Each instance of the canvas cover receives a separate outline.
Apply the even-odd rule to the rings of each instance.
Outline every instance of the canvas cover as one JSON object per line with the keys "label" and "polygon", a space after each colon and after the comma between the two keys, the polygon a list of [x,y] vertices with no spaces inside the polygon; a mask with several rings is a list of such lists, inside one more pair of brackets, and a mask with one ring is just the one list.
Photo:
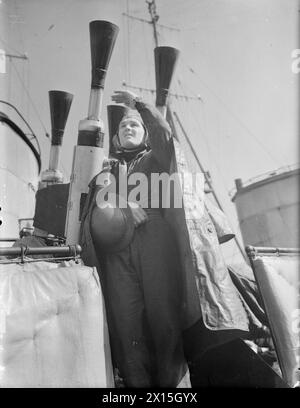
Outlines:
{"label": "canvas cover", "polygon": [[72,261],[60,263],[38,261],[34,263],[19,264],[15,263],[0,265],[0,387],[113,387],[113,381],[110,358],[110,353],[105,313],[98,276],[95,268],[79,265]]}
{"label": "canvas cover", "polygon": [[281,369],[284,380],[292,387],[296,385],[298,363],[297,359],[300,354],[299,323],[299,256],[293,254],[280,256],[276,255],[262,255],[258,254],[252,261],[253,269],[264,303]]}

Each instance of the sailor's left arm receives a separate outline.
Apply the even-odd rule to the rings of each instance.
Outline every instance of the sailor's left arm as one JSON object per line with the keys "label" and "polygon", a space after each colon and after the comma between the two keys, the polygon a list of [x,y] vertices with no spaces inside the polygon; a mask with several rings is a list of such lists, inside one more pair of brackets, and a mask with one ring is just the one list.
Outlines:
{"label": "sailor's left arm", "polygon": [[168,123],[162,115],[154,106],[144,102],[137,100],[135,104],[135,108],[137,109],[141,116],[148,131],[150,144],[153,154],[160,164],[167,170],[169,170],[170,163],[172,155],[172,136],[171,129]]}

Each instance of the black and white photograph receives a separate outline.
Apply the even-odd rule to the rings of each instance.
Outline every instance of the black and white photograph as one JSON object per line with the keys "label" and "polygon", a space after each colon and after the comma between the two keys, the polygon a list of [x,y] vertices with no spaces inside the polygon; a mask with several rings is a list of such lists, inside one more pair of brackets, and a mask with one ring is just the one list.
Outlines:
{"label": "black and white photograph", "polygon": [[300,389],[299,198],[300,0],[0,0],[0,389],[80,389],[99,390],[97,403],[201,403],[202,392],[217,389]]}

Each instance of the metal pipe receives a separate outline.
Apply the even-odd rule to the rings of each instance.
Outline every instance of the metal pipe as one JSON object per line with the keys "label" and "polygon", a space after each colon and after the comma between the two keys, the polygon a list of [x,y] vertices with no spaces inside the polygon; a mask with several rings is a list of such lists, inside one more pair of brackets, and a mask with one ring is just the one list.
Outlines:
{"label": "metal pipe", "polygon": [[14,242],[18,240],[20,238],[7,238],[3,237],[5,238],[0,238],[0,242]]}
{"label": "metal pipe", "polygon": [[31,255],[52,255],[71,256],[75,256],[80,254],[82,249],[81,249],[80,245],[69,245],[71,246],[45,247],[31,247],[27,246],[13,247],[6,247],[0,248],[0,255],[5,256],[20,256],[23,254],[24,256]]}
{"label": "metal pipe", "polygon": [[79,241],[79,237],[81,221],[81,216],[80,212],[87,193],[89,183],[94,176],[102,170],[102,166],[104,159],[104,124],[100,117],[105,79],[109,63],[119,29],[116,25],[109,22],[108,21],[91,21],[89,25],[90,33],[91,61],[91,83],[88,113],[88,118],[79,121],[77,145],[74,149],[72,172],[70,183],[65,233],[68,244],[73,244]]}
{"label": "metal pipe", "polygon": [[300,248],[286,248],[266,247],[256,247],[248,245],[245,249],[249,258],[249,259],[253,258],[258,254],[272,255],[275,254],[279,255],[290,254],[300,254]]}
{"label": "metal pipe", "polygon": [[49,163],[49,170],[53,170],[54,171],[58,169],[59,159],[61,149],[61,145],[51,145]]}
{"label": "metal pipe", "polygon": [[103,95],[103,89],[101,88],[92,88],[90,92],[89,106],[88,109],[88,119],[99,120],[100,120],[100,114],[102,105]]}

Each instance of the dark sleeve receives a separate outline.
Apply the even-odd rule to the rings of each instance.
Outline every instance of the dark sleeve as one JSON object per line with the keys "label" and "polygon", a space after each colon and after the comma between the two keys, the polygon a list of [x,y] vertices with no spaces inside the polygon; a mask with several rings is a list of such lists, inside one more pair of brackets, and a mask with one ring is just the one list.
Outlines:
{"label": "dark sleeve", "polygon": [[149,104],[142,102],[136,102],[136,108],[140,114],[149,133],[149,137],[151,149],[154,156],[159,163],[164,168],[168,171],[169,170],[172,154],[172,136],[170,126],[158,110],[153,106]]}

